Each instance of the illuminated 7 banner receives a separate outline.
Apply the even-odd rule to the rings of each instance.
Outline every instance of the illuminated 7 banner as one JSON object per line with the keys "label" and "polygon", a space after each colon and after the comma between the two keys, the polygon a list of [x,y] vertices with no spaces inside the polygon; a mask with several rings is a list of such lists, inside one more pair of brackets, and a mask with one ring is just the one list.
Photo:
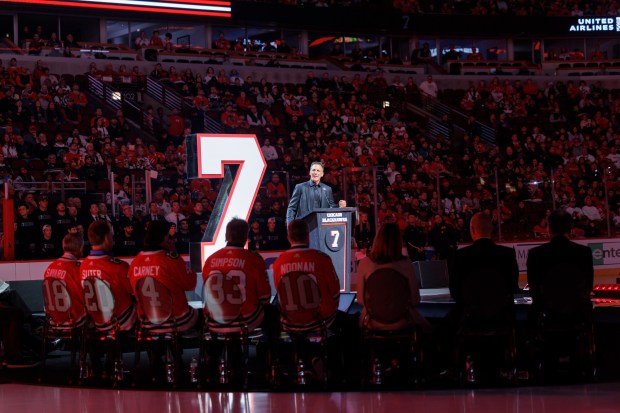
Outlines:
{"label": "illuminated 7 banner", "polygon": [[231,17],[231,1],[201,0],[148,1],[144,0],[3,0],[7,2],[28,4],[86,8],[126,11],[164,13],[169,14],[182,14],[200,16]]}
{"label": "illuminated 7 banner", "polygon": [[225,246],[225,226],[233,218],[237,217],[247,220],[258,192],[266,167],[266,163],[255,135],[223,135],[197,134],[186,137],[187,159],[187,173],[189,178],[209,178],[222,179],[217,198],[199,250],[192,245],[190,249],[190,259],[193,268],[201,272],[204,261],[213,253]]}

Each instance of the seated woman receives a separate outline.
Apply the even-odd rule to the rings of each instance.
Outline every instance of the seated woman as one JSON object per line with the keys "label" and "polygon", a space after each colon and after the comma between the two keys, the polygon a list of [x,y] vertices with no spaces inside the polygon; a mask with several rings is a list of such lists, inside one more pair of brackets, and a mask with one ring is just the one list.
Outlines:
{"label": "seated woman", "polygon": [[[397,224],[392,222],[386,222],[380,228],[376,234],[370,253],[359,262],[358,273],[357,300],[363,307],[360,319],[363,328],[382,330],[393,330],[404,329],[418,325],[424,325],[428,323],[418,312],[415,307],[419,304],[420,300],[419,288],[412,262],[402,254],[402,238]],[[373,308],[366,301],[372,296],[373,291],[367,290],[369,277],[376,271],[384,269],[392,270],[402,275],[407,281],[409,292],[408,310],[404,313],[400,319],[389,322],[381,321],[372,318]],[[400,291],[386,291],[380,295],[398,296]],[[397,288],[403,284],[395,283],[392,285]],[[389,284],[383,284],[384,287],[389,288]]]}

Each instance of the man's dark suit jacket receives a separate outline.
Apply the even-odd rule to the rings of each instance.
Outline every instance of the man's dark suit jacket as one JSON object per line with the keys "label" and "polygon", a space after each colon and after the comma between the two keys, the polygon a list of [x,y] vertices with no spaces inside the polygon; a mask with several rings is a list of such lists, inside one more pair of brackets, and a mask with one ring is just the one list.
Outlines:
{"label": "man's dark suit jacket", "polygon": [[[314,185],[310,179],[309,181],[302,183],[296,185],[288,205],[286,217],[287,224],[292,220],[304,217],[314,210]],[[320,201],[320,208],[335,208],[339,206],[334,201],[331,187],[321,182],[319,183]]]}
{"label": "man's dark suit jacket", "polygon": [[450,277],[450,292],[457,305],[457,310],[475,317],[492,318],[508,315],[507,311],[513,309],[514,293],[518,287],[518,266],[514,249],[497,245],[489,238],[477,239],[472,245],[457,250],[455,264]]}
{"label": "man's dark suit jacket", "polygon": [[[147,222],[153,221],[152,215],[150,214],[145,214],[143,220],[144,225],[146,228]],[[156,219],[154,220],[162,222],[166,221],[164,216],[160,214],[156,214],[155,217]]]}
{"label": "man's dark suit jacket", "polygon": [[592,253],[590,248],[573,242],[564,236],[554,236],[549,242],[528,251],[527,270],[528,283],[535,311],[550,311],[556,314],[573,314],[586,312],[591,308],[590,295],[593,285],[594,274]]}

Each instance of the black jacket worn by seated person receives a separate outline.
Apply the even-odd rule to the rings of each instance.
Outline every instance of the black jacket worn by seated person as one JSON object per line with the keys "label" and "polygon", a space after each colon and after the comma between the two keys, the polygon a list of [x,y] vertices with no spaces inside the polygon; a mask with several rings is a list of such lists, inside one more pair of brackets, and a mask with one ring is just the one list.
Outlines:
{"label": "black jacket worn by seated person", "polygon": [[310,180],[303,183],[297,184],[295,187],[289,203],[286,215],[286,220],[287,224],[293,220],[304,217],[317,208],[337,208],[338,204],[334,202],[333,195],[331,187],[321,182],[316,185]]}
{"label": "black jacket worn by seated person", "polygon": [[489,238],[480,238],[471,245],[457,250],[455,264],[450,277],[450,292],[455,301],[459,310],[477,317],[493,318],[502,316],[513,307],[514,299],[514,293],[518,287],[518,266],[514,249],[496,244]]}
{"label": "black jacket worn by seated person", "polygon": [[549,242],[529,250],[527,262],[527,273],[528,283],[535,311],[550,311],[559,315],[575,315],[579,313],[584,314],[591,309],[590,293],[593,287],[594,274],[592,252],[590,248],[571,241],[564,235],[556,235]]}

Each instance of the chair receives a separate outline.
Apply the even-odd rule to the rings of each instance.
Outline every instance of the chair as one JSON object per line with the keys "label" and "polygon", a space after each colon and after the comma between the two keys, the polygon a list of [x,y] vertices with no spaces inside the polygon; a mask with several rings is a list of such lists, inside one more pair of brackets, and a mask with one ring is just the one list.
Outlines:
{"label": "chair", "polygon": [[458,361],[463,368],[460,372],[462,381],[472,384],[478,381],[479,372],[497,368],[497,349],[500,349],[500,373],[511,382],[516,380],[516,349],[514,299],[510,287],[506,285],[506,279],[493,268],[486,267],[482,263],[475,276],[464,281],[462,312],[457,334],[457,351]]}
{"label": "chair", "polygon": [[[295,382],[299,385],[307,385],[306,364],[303,359],[301,350],[303,342],[319,342],[320,357],[324,366],[328,367],[328,353],[327,349],[328,329],[328,322],[321,317],[319,310],[322,298],[319,286],[312,275],[301,272],[291,272],[286,274],[281,278],[277,287],[277,294],[280,306],[282,331],[288,335],[293,345],[293,362],[297,369]],[[323,368],[321,372],[316,372],[325,387],[328,382],[328,368]]]}
{"label": "chair", "polygon": [[[78,383],[81,384],[84,379],[88,378],[88,371],[86,363],[86,356],[84,336],[84,331],[85,319],[81,320],[73,320],[71,312],[72,304],[72,300],[64,280],[48,278],[43,281],[43,287],[44,305],[46,317],[43,333],[43,337],[41,351],[41,363],[39,381],[43,381],[44,377],[45,365],[48,344],[51,339],[63,339],[70,340],[71,344],[70,369],[73,375],[75,367],[75,359],[77,353],[79,361],[77,375]],[[68,383],[72,382],[71,376]]]}
{"label": "chair", "polygon": [[39,159],[33,159],[28,162],[28,166],[30,170],[36,170],[43,171],[43,170],[45,166],[45,162]]}
{"label": "chair", "polygon": [[11,169],[16,172],[19,172],[20,168],[24,167],[26,168],[28,167],[28,163],[26,160],[22,159],[15,159],[11,161]]}
{"label": "chair", "polygon": [[[95,277],[89,277],[82,280],[82,285],[87,313],[95,325],[95,329],[91,333],[95,342],[100,341],[107,343],[112,342],[112,346],[108,352],[109,360],[113,360],[113,365],[112,378],[114,386],[119,385],[124,379],[124,370],[122,356],[122,345],[120,337],[121,333],[120,324],[114,315],[115,305],[115,299],[109,284],[105,281]],[[92,362],[98,363],[97,356],[94,356]]]}
{"label": "chair", "polygon": [[[176,322],[172,314],[173,300],[171,293],[163,284],[153,277],[145,277],[138,280],[135,291],[139,310],[139,326],[137,332],[135,346],[134,369],[136,373],[134,377],[137,379],[137,373],[140,361],[140,343],[147,343],[155,341],[162,341],[166,342],[165,355],[166,382],[176,387],[179,381],[182,362],[181,357],[181,350]],[[156,381],[155,369],[156,353],[151,353],[150,358],[150,365],[151,381]]]}
{"label": "chair", "polygon": [[586,280],[577,274],[569,262],[558,262],[546,274],[541,287],[542,310],[539,316],[538,325],[538,330],[541,347],[541,353],[538,368],[541,382],[546,381],[549,376],[567,377],[566,373],[576,372],[578,377],[588,380],[596,379],[596,352],[594,340],[594,328],[592,318],[592,306],[589,295],[589,288],[586,284]]}
{"label": "chair", "polygon": [[[364,282],[364,298],[365,316],[362,322],[362,332],[364,353],[368,355],[368,365],[372,365],[372,377],[370,381],[372,385],[383,385],[386,371],[383,366],[391,365],[391,370],[401,365],[404,358],[410,368],[404,370],[405,374],[415,364],[421,361],[423,353],[418,349],[417,332],[411,319],[411,296],[409,282],[402,274],[393,269],[384,268],[374,271]],[[389,357],[389,363],[385,363],[386,353]],[[389,378],[394,381],[397,377],[393,376]],[[400,357],[392,358],[397,353]],[[416,375],[420,372],[415,368]],[[382,346],[382,352],[377,349]]]}
{"label": "chair", "polygon": [[[218,367],[218,380],[221,385],[229,384],[233,372],[230,366],[231,343],[239,341],[241,349],[240,368],[243,388],[246,389],[248,384],[249,332],[249,326],[243,321],[241,312],[246,296],[245,286],[239,279],[235,280],[234,274],[229,273],[225,274],[219,271],[212,271],[203,286],[203,309],[205,318],[200,355],[201,362],[205,361],[208,354],[213,353],[204,344],[215,341],[223,341],[223,347],[220,355]],[[205,373],[209,370],[209,364],[204,362]]]}

